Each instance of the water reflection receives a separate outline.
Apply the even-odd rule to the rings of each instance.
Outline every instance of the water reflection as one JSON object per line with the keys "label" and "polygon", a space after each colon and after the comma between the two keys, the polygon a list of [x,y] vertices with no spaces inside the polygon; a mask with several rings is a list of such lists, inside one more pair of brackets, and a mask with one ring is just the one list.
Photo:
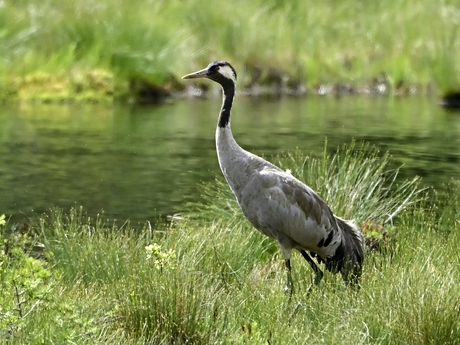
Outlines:
{"label": "water reflection", "polygon": [[[186,100],[151,108],[142,107],[85,105],[61,106],[51,105],[2,107],[0,114],[0,214],[13,215],[16,222],[57,205],[66,209],[81,204],[92,216],[104,209],[107,218],[117,218],[122,222],[128,218],[136,223],[154,219],[159,214],[170,214],[180,210],[185,200],[199,197],[199,181],[211,181],[219,172],[213,138],[221,98]],[[423,176],[425,184],[440,188],[453,177],[460,180],[460,114],[450,114],[438,107],[433,99],[422,98],[346,97],[338,100],[329,98],[285,99],[274,101],[238,97],[232,121],[233,132],[238,142],[248,150],[267,157],[299,148],[307,152],[320,153],[327,136],[330,151],[353,139],[370,141],[383,151],[390,150],[397,164],[404,164],[403,177]]]}

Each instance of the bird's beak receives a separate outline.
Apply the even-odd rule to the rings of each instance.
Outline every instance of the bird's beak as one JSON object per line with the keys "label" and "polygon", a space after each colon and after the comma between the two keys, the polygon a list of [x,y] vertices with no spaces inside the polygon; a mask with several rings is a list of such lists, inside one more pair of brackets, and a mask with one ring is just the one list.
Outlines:
{"label": "bird's beak", "polygon": [[182,79],[189,79],[202,78],[206,78],[208,75],[208,70],[206,67],[205,69],[195,72],[188,74],[182,77]]}

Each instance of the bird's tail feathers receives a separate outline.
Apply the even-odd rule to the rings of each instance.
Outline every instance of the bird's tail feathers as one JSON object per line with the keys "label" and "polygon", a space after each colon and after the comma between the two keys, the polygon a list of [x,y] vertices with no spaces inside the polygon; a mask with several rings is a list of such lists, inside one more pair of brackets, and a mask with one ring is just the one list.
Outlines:
{"label": "bird's tail feathers", "polygon": [[343,279],[348,283],[357,282],[361,273],[362,266],[364,259],[364,239],[362,233],[354,221],[349,220],[345,220],[335,216],[341,237],[342,238],[341,243],[337,249],[335,254],[326,264],[328,270],[335,272],[341,272]]}

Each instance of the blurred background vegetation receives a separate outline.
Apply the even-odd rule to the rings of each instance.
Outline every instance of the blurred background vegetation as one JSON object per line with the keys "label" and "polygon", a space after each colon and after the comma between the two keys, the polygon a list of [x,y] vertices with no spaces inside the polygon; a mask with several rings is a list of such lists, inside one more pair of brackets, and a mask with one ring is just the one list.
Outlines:
{"label": "blurred background vegetation", "polygon": [[401,0],[372,2],[362,1],[332,1],[237,0],[212,4],[203,0],[168,1],[164,0],[77,0],[73,1],[45,0],[39,2],[29,0],[15,1],[7,0],[0,3],[0,99],[56,101],[63,100],[139,100],[165,96],[183,89],[178,79],[186,73],[205,66],[212,60],[223,59],[230,61],[240,72],[240,87],[251,89],[267,86],[293,92],[348,92],[409,93],[445,93],[459,89],[460,40],[458,32],[460,13],[458,1]]}

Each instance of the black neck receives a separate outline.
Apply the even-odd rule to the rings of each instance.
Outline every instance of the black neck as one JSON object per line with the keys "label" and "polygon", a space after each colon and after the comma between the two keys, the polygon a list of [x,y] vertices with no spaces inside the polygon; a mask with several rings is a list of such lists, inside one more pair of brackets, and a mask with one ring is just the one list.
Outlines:
{"label": "black neck", "polygon": [[223,128],[228,127],[230,122],[230,114],[233,101],[235,92],[235,84],[230,81],[221,84],[223,89],[223,102],[218,122],[218,127]]}

